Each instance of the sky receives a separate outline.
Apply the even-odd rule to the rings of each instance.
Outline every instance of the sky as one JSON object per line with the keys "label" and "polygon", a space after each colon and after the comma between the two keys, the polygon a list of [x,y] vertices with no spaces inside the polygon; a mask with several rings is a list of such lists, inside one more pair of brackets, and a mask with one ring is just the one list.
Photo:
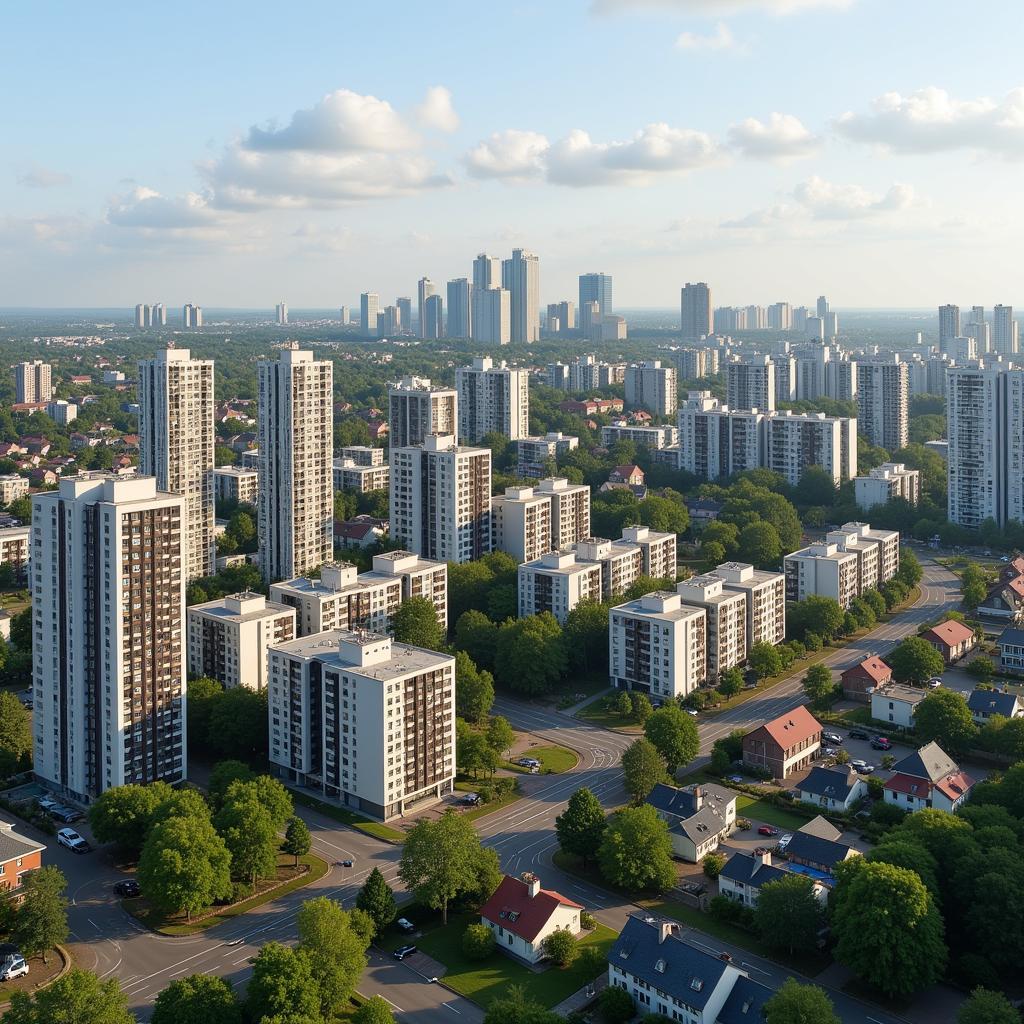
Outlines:
{"label": "sky", "polygon": [[578,273],[612,273],[617,307],[675,307],[684,281],[706,280],[717,304],[808,302],[825,292],[835,308],[1024,303],[1017,258],[1024,215],[1024,75],[1015,56],[1024,21],[1020,0],[710,0],[510,0],[501,5],[461,2],[178,0],[172,4],[40,0],[5,10],[0,163],[0,306],[132,306],[137,302],[271,309],[281,299],[295,309],[357,305],[359,292],[415,296],[416,280],[470,276],[473,255],[527,248],[541,257],[541,302],[576,297]]}

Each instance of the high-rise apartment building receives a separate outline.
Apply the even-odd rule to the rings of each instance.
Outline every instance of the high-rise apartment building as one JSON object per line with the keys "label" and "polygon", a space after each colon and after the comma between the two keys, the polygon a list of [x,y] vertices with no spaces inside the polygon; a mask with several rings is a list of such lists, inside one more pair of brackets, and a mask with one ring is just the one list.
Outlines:
{"label": "high-rise apartment building", "polygon": [[776,404],[795,402],[797,393],[797,365],[794,357],[787,355],[773,356],[774,373],[776,389]]}
{"label": "high-rise apartment building", "polygon": [[398,328],[392,333],[411,333],[413,320],[412,317],[412,301],[411,297],[405,296],[400,296],[395,299],[394,305],[397,310],[398,322]]}
{"label": "high-rise apartment building", "polygon": [[551,543],[553,549],[565,548],[590,536],[590,513],[591,497],[589,484],[571,484],[564,478],[554,477],[541,480],[535,488],[535,493],[548,498],[551,504]]}
{"label": "high-rise apartment building", "polygon": [[993,349],[996,354],[1016,354],[1019,350],[1019,323],[1014,319],[1013,306],[996,305],[994,309],[992,339]]}
{"label": "high-rise apartment building", "polygon": [[521,564],[517,570],[518,614],[520,618],[550,612],[558,622],[564,625],[569,613],[583,600],[602,601],[602,574],[600,565],[593,562],[579,562],[574,552],[550,551],[533,560]]}
{"label": "high-rise apartment building", "polygon": [[784,561],[787,601],[798,602],[813,594],[834,599],[845,609],[849,609],[852,602],[860,594],[858,557],[855,551],[842,551],[836,543],[817,543],[786,555]]}
{"label": "high-rise apartment building", "polygon": [[767,325],[770,330],[786,331],[790,330],[792,326],[792,311],[789,302],[778,302],[769,306],[767,313]]}
{"label": "high-rise apartment building", "polygon": [[715,681],[727,670],[744,662],[749,648],[747,641],[747,598],[744,590],[725,590],[725,580],[712,573],[694,576],[677,584],[677,592],[686,606],[703,608],[707,616],[707,669],[708,679]]}
{"label": "high-rise apartment building", "polygon": [[163,781],[173,785],[186,779],[185,606],[185,571],[182,497],[157,490],[153,477],[118,477],[98,472],[62,479],[57,489],[33,497],[32,612],[33,616],[34,770],[36,776],[63,794],[86,803],[113,786]]}
{"label": "high-rise apartment building", "polygon": [[152,326],[166,326],[166,308],[164,303],[159,302],[152,305],[151,318]]}
{"label": "high-rise apartment building", "polygon": [[596,273],[590,272],[579,276],[579,307],[583,308],[584,304],[593,301],[597,302],[601,319],[613,313],[612,288],[612,276],[601,272]]}
{"label": "high-rise apartment building", "polygon": [[378,293],[367,292],[360,295],[360,334],[367,336],[374,336],[377,332],[377,317],[380,310],[380,298]]}
{"label": "high-rise apartment building", "polygon": [[797,486],[806,470],[812,466],[818,466],[831,476],[837,487],[841,482],[854,479],[857,472],[857,419],[842,417],[829,417],[822,413],[798,414],[787,411],[783,413],[777,412],[765,418],[767,467],[783,475],[792,486]]}
{"label": "high-rise apartment building", "polygon": [[349,458],[342,457],[333,459],[332,471],[335,491],[346,490],[361,493],[387,489],[389,481],[389,467],[385,465],[366,465],[360,464]]}
{"label": "high-rise apartment building", "polygon": [[961,336],[960,310],[958,305],[948,304],[938,307],[939,321],[939,344],[941,345]]}
{"label": "high-rise apartment building", "polygon": [[828,316],[830,307],[826,296],[822,295],[817,298],[816,305],[816,315],[823,319]]}
{"label": "high-rise apartment building", "polygon": [[186,578],[190,580],[214,574],[215,568],[215,503],[213,474],[215,462],[214,397],[214,364],[212,360],[192,359],[188,349],[169,348],[138,364],[138,377],[140,473],[155,477],[157,489],[181,495],[184,500],[183,534],[186,557]]}
{"label": "high-rise apartment building", "polygon": [[312,353],[293,347],[282,350],[277,361],[258,361],[258,437],[260,484],[258,514],[261,572],[267,582],[297,576],[330,560],[333,553],[333,493],[332,470],[333,430],[333,363],[315,360]]}
{"label": "high-rise apartment building", "polygon": [[287,325],[289,321],[288,314],[288,308],[286,303],[282,301],[277,304],[275,311],[277,325]]}
{"label": "high-rise apartment building", "polygon": [[388,387],[389,416],[389,443],[392,450],[399,448],[422,444],[427,437],[437,434],[444,435],[455,434],[458,427],[458,403],[457,392],[454,388],[435,387],[428,378],[406,377]]}
{"label": "high-rise apartment building", "polygon": [[628,366],[625,372],[625,402],[628,407],[645,409],[658,416],[671,416],[676,413],[678,405],[676,370],[672,367],[662,365],[658,359]]}
{"label": "high-rise apartment building", "polygon": [[766,463],[766,439],[763,425],[766,414],[747,410],[734,411],[721,403],[708,391],[692,391],[677,413],[678,433],[677,468],[710,480],[716,480],[745,470],[763,467]]}
{"label": "high-rise apartment building", "polygon": [[513,249],[511,258],[502,261],[502,287],[508,291],[510,296],[510,342],[515,343],[532,343],[539,340],[539,297],[540,281],[539,256],[519,248]]}
{"label": "high-rise apartment building", "polygon": [[713,323],[711,290],[706,283],[686,283],[681,290],[681,334],[684,341],[690,342],[699,340],[712,334]]}
{"label": "high-rise apartment building", "polygon": [[458,368],[455,375],[458,409],[458,437],[461,444],[479,444],[487,433],[497,432],[513,440],[526,436],[529,431],[529,412],[528,371],[507,366],[504,361],[496,365],[491,358],[475,358],[471,366]]}
{"label": "high-rise apartment building", "polygon": [[904,362],[897,361],[881,362],[861,362],[857,364],[858,431],[873,444],[894,452],[906,447],[909,440],[909,366]]}
{"label": "high-rise apartment building", "polygon": [[506,487],[505,494],[492,498],[492,514],[494,545],[495,549],[505,552],[521,563],[535,560],[552,550],[551,530],[552,503],[549,495],[536,493],[533,487]]}
{"label": "high-rise apartment building", "polygon": [[571,435],[565,435],[560,432],[550,432],[544,436],[524,437],[516,440],[517,461],[516,474],[521,477],[541,477],[550,466],[557,465],[558,460],[568,452],[579,447],[579,437]]}
{"label": "high-rise apartment building", "polygon": [[188,303],[183,306],[183,325],[185,329],[196,329],[203,327],[203,312],[201,307],[192,303]]}
{"label": "high-rise apartment building", "polygon": [[757,570],[750,564],[735,562],[727,562],[716,567],[710,575],[721,578],[724,591],[743,593],[746,598],[746,642],[748,651],[755,643],[766,643],[777,646],[785,640],[785,577],[783,573]]}
{"label": "high-rise apartment building", "polygon": [[587,537],[572,546],[578,561],[585,563],[593,563],[600,566],[602,600],[609,601],[620,598],[633,586],[643,573],[643,552],[639,545],[626,542],[622,539],[613,541],[607,538]]}
{"label": "high-rise apartment building", "polygon": [[137,328],[144,328],[152,325],[152,307],[148,304],[140,303],[135,306],[134,319],[134,323]]}
{"label": "high-rise apartment building", "polygon": [[428,298],[436,294],[436,288],[431,279],[424,277],[417,282],[417,290],[418,304],[417,308],[418,322],[418,333],[421,338],[434,337],[425,333],[427,326],[427,314],[426,305]]}
{"label": "high-rise apartment building", "polygon": [[548,329],[563,335],[573,332],[577,326],[576,305],[570,300],[564,300],[557,303],[549,303],[547,308],[548,322]]}
{"label": "high-rise apartment building", "polygon": [[472,340],[487,344],[509,345],[511,338],[511,295],[507,289],[499,287],[478,288],[474,285],[471,298],[472,309],[471,318]]}
{"label": "high-rise apartment building", "polygon": [[502,260],[498,257],[493,257],[486,254],[480,254],[473,260],[473,278],[472,282],[474,290],[502,287]]}
{"label": "high-rise apartment building", "polygon": [[472,285],[467,278],[462,278],[448,281],[447,288],[448,319],[445,337],[460,339],[469,339],[472,335]]}
{"label": "high-rise apartment building", "polygon": [[390,535],[423,558],[463,563],[477,559],[492,551],[491,493],[491,449],[458,446],[453,435],[426,436],[421,445],[391,449],[390,515]]}
{"label": "high-rise apartment building", "polygon": [[770,411],[776,408],[775,364],[768,355],[759,358],[740,362],[726,363],[727,394],[727,405],[733,409]]}
{"label": "high-rise apartment building", "polygon": [[376,336],[390,338],[398,335],[408,329],[408,325],[403,322],[401,308],[396,305],[389,305],[377,313],[377,323]]}
{"label": "high-rise apartment building", "polygon": [[16,364],[14,369],[15,391],[15,403],[48,403],[53,396],[51,364],[39,360]]}
{"label": "high-rise apartment building", "polygon": [[423,319],[421,326],[421,336],[428,339],[438,339],[445,336],[443,309],[443,300],[441,295],[435,293],[426,297],[422,313]]}

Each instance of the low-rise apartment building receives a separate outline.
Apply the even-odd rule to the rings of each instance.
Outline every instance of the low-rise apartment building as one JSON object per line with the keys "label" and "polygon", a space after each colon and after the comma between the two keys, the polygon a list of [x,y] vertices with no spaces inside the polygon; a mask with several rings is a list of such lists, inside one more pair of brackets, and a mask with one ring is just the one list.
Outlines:
{"label": "low-rise apartment building", "polygon": [[858,476],[854,479],[856,504],[864,511],[869,511],[876,506],[885,504],[896,499],[902,499],[915,506],[919,504],[920,492],[920,474],[918,470],[907,469],[904,464],[886,463],[871,469],[866,476]]}
{"label": "low-rise apartment building", "polygon": [[906,731],[914,727],[917,707],[928,695],[929,691],[914,687],[892,683],[879,686],[872,691],[870,699],[872,719]]}
{"label": "low-rise apartment building", "polygon": [[385,452],[383,448],[363,445],[342,446],[337,457],[343,460],[347,459],[361,466],[380,466],[385,465]]}
{"label": "low-rise apartment building", "polygon": [[533,561],[552,549],[552,502],[549,494],[539,494],[534,487],[523,486],[519,487],[507,487],[504,495],[492,498],[492,524],[495,548],[509,554],[519,562]]}
{"label": "low-rise apartment building", "polygon": [[517,459],[517,475],[521,477],[538,478],[548,471],[551,464],[556,464],[568,452],[578,448],[579,437],[571,435],[565,435],[560,432],[550,432],[543,436],[531,436],[515,440]]}
{"label": "low-rise apartment building", "polygon": [[363,493],[371,491],[388,489],[390,471],[388,465],[367,465],[356,462],[349,458],[343,457],[333,459],[332,473],[335,491],[348,490]]}
{"label": "low-rise apartment building", "polygon": [[29,560],[29,543],[30,527],[26,525],[0,528],[0,564],[10,565],[17,581],[23,582],[27,579]]}
{"label": "low-rise apartment building", "polygon": [[570,611],[584,600],[602,601],[602,568],[599,563],[577,561],[576,552],[547,552],[535,560],[520,565],[517,572],[518,590],[518,615],[522,617],[550,612],[563,626]]}
{"label": "low-rise apartment building", "polygon": [[256,506],[258,499],[259,475],[257,470],[242,467],[225,466],[215,468],[213,472],[214,501],[223,502],[235,502]]}
{"label": "low-rise apartment building", "polygon": [[551,504],[551,541],[553,549],[565,548],[578,541],[590,536],[590,516],[591,496],[589,484],[571,484],[564,478],[554,477],[541,480],[535,489],[536,494],[546,496]]}
{"label": "low-rise apartment building", "polygon": [[5,506],[29,493],[29,482],[27,478],[14,474],[0,475],[0,505]]}
{"label": "low-rise apartment building", "polygon": [[834,543],[816,543],[785,556],[784,563],[787,601],[798,602],[811,595],[815,595],[833,598],[845,609],[849,609],[851,603],[860,594],[858,555],[854,552],[844,552]]}
{"label": "low-rise apartment building", "polygon": [[773,778],[784,779],[793,773],[810,766],[821,746],[822,727],[803,705],[798,705],[788,712],[746,734],[743,739],[743,760],[745,764],[770,771]]}
{"label": "low-rise apartment building", "polygon": [[624,424],[613,424],[602,427],[601,440],[603,446],[610,446],[620,441],[627,441],[652,450],[664,449],[678,444],[678,429],[672,425],[639,426]]}

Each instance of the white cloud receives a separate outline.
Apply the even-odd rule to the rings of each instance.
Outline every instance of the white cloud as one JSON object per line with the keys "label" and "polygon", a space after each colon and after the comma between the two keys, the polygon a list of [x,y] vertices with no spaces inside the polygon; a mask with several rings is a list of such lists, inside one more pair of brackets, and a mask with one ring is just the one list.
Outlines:
{"label": "white cloud", "polygon": [[724,22],[720,21],[716,23],[715,32],[703,35],[699,33],[684,31],[677,38],[675,44],[677,49],[688,51],[702,50],[719,52],[724,51],[731,51],[739,54],[746,51],[745,46],[737,41],[729,27]]}
{"label": "white cloud", "polygon": [[760,10],[777,15],[788,15],[811,9],[844,9],[852,5],[856,0],[592,0],[591,8],[596,13],[632,13],[641,8],[667,11],[671,13],[726,16],[749,10]]}
{"label": "white cloud", "polygon": [[749,118],[730,127],[728,134],[730,143],[744,156],[757,159],[777,160],[783,162],[812,155],[820,147],[820,141],[795,116],[773,112],[766,123],[754,118]]}
{"label": "white cloud", "polygon": [[189,231],[220,226],[221,215],[210,208],[206,199],[197,193],[189,193],[180,197],[166,197],[154,190],[143,186],[138,186],[129,193],[114,198],[107,212],[106,222],[117,227]]}
{"label": "white cloud", "polygon": [[452,102],[452,95],[449,89],[443,86],[434,86],[429,88],[422,102],[416,109],[416,114],[419,121],[424,127],[432,128],[447,133],[453,132],[458,128],[460,121]]}
{"label": "white cloud", "polygon": [[906,96],[896,92],[887,93],[873,100],[870,113],[858,114],[849,111],[840,116],[835,123],[837,131],[851,140],[877,144],[900,153],[930,153],[960,149],[968,149],[1013,158],[1024,157],[1024,88],[1015,88],[998,101],[987,97],[965,100],[956,99],[942,88],[926,87]]}
{"label": "white cloud", "polygon": [[543,158],[550,146],[549,140],[543,135],[535,132],[509,129],[493,133],[466,154],[465,161],[470,174],[479,178],[500,178],[520,181],[540,177],[544,170]]}
{"label": "white cloud", "polygon": [[43,189],[69,185],[72,179],[69,174],[38,165],[33,166],[17,176],[17,182],[20,186]]}

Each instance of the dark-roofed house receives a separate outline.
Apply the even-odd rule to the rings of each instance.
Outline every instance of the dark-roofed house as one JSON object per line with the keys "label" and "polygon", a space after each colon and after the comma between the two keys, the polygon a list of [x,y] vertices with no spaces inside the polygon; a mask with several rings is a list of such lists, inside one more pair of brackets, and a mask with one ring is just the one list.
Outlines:
{"label": "dark-roofed house", "polygon": [[629,918],[608,955],[608,984],[628,992],[642,1014],[653,1013],[686,1024],[754,1024],[763,1019],[762,1008],[772,994],[770,990],[756,983],[739,967],[684,941],[679,923],[637,914]]}
{"label": "dark-roofed house", "polygon": [[813,819],[793,834],[785,849],[790,871],[797,871],[801,868],[809,868],[813,879],[829,885],[836,864],[858,855],[857,851],[839,841],[841,832],[820,816]]}
{"label": "dark-roofed house", "polygon": [[925,631],[921,636],[942,655],[947,666],[962,657],[975,647],[976,641],[974,630],[960,621],[949,619]]}
{"label": "dark-roofed house", "polygon": [[979,617],[996,622],[1019,622],[1024,614],[1024,576],[1016,575],[999,582],[989,590],[984,600],[979,603],[976,610]]}
{"label": "dark-roofed house", "polygon": [[801,801],[833,811],[848,811],[856,801],[866,796],[868,791],[866,782],[861,776],[845,767],[828,768],[821,766],[815,766],[807,777],[795,786]]}
{"label": "dark-roofed house", "polygon": [[743,737],[743,760],[745,764],[766,769],[772,772],[774,778],[781,779],[810,765],[821,744],[821,726],[804,705],[799,705],[780,717],[753,730]]}
{"label": "dark-roofed house", "polygon": [[870,690],[886,684],[892,680],[892,669],[879,657],[872,655],[843,672],[840,677],[844,694],[847,698],[864,702],[870,702]]}
{"label": "dark-roofed house", "polygon": [[698,863],[706,854],[715,850],[721,840],[728,836],[736,820],[736,794],[726,788],[712,784],[703,784],[677,788],[659,782],[645,801],[652,806],[668,826],[675,856],[692,863]]}
{"label": "dark-roofed house", "polygon": [[885,801],[911,812],[926,808],[932,808],[952,812],[968,799],[975,781],[959,768],[937,743],[931,742],[903,759],[894,766],[892,776],[884,783]]}
{"label": "dark-roofed house", "polygon": [[743,852],[736,852],[729,859],[719,874],[719,894],[749,907],[756,906],[762,885],[787,877],[783,867],[773,865],[771,853],[766,850],[760,854],[750,854]]}
{"label": "dark-roofed house", "polygon": [[532,964],[543,958],[543,940],[556,930],[566,930],[575,936],[581,930],[580,915],[583,907],[555,891],[541,889],[538,876],[525,872],[521,879],[506,875],[480,912],[482,923],[491,928],[500,949]]}
{"label": "dark-roofed house", "polygon": [[1008,672],[1018,674],[1024,673],[1024,630],[1015,628],[1007,628],[1002,633],[997,642],[999,649],[999,667],[1002,672]]}
{"label": "dark-roofed house", "polygon": [[977,688],[971,692],[968,698],[968,706],[974,720],[977,724],[982,725],[995,714],[1009,719],[1024,716],[1024,707],[1016,694],[990,689],[983,689]]}
{"label": "dark-roofed house", "polygon": [[698,532],[711,522],[716,521],[724,507],[724,503],[711,499],[691,499],[686,502],[691,522],[691,526],[694,532]]}

